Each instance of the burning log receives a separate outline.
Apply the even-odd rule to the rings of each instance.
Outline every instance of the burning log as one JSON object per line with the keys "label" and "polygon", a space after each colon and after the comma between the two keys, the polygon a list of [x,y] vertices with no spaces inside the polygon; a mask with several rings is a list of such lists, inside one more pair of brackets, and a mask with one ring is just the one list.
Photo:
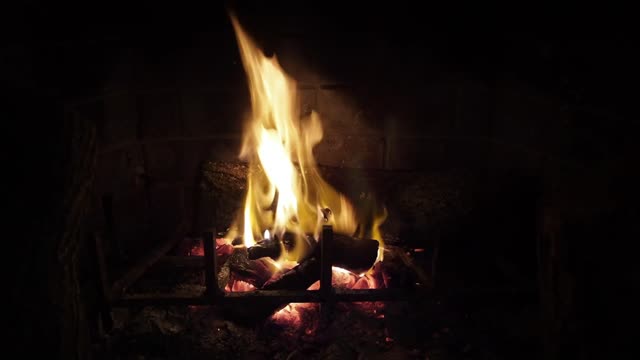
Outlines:
{"label": "burning log", "polygon": [[[333,234],[333,240],[328,250],[332,252],[333,265],[356,272],[356,273],[368,270],[376,260],[379,246],[377,241],[368,239],[361,239],[339,234]],[[321,265],[320,246],[315,246],[307,257],[300,261],[298,265],[271,279],[262,285],[261,290],[306,290],[321,278]],[[228,307],[226,314],[251,321],[267,317],[287,304],[289,302],[277,298],[259,303],[255,303],[250,308],[244,307],[241,313],[236,312],[232,307]]]}
{"label": "burning log", "polygon": [[331,251],[333,259],[333,265],[339,267],[349,270],[355,273],[364,272],[373,266],[378,254],[379,245],[378,241],[370,239],[362,239],[334,233],[332,244],[329,250]]}
{"label": "burning log", "polygon": [[275,260],[279,259],[282,253],[283,248],[288,252],[294,251],[295,249],[300,258],[306,258],[314,248],[317,242],[311,235],[306,235],[302,237],[290,232],[285,232],[282,236],[282,240],[276,235],[271,239],[267,239],[260,241],[254,246],[248,248],[248,255],[249,259],[254,260],[265,257],[269,257]]}
{"label": "burning log", "polygon": [[[334,265],[357,273],[365,271],[371,267],[377,257],[378,251],[378,243],[376,240],[355,238],[350,236],[339,234],[334,234],[333,243],[330,250],[332,251]],[[265,257],[269,257],[275,260],[280,257],[282,249],[281,243],[276,236],[274,239],[263,240],[259,242],[254,246],[247,249],[248,259],[253,260]],[[307,236],[307,244],[301,241],[292,241],[293,235],[289,233],[285,233],[283,241],[286,249],[292,247],[291,243],[294,242],[296,246],[309,246],[312,248],[304,252],[308,254],[302,260],[319,256],[320,248],[317,243],[311,236]]]}
{"label": "burning log", "polygon": [[274,239],[267,239],[260,241],[254,246],[247,248],[248,258],[251,260],[255,260],[260,258],[267,257],[277,260],[280,256],[282,252],[282,248],[281,243],[277,237],[272,238]]}
{"label": "burning log", "polygon": [[[357,273],[364,272],[373,266],[377,257],[379,245],[376,240],[366,239],[360,239],[340,234],[333,234],[333,241],[330,247],[333,259],[333,265]],[[293,290],[299,290],[306,289],[315,282],[320,279],[320,246],[315,246],[311,254],[300,262],[297,266],[285,272],[277,278],[270,280],[263,285],[262,289],[267,290],[278,290],[282,289]]]}
{"label": "burning log", "polygon": [[248,258],[248,251],[245,249],[235,249],[234,253],[229,258],[226,264],[229,270],[229,280],[239,280],[244,281],[258,288],[262,286],[271,278],[276,269],[275,266],[266,259],[262,259],[252,260]]}
{"label": "burning log", "polygon": [[263,290],[304,290],[320,279],[320,262],[318,258],[314,256],[304,260],[298,265],[291,269],[286,271],[276,278],[268,280],[262,287]]}

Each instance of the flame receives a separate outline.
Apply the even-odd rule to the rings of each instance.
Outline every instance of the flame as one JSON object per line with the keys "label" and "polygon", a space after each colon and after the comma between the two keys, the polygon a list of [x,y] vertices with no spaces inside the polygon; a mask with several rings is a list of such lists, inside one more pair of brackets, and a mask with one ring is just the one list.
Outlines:
{"label": "flame", "polygon": [[[240,158],[249,162],[247,191],[242,218],[243,241],[246,248],[255,245],[257,237],[261,237],[265,229],[270,231],[263,236],[281,236],[286,232],[302,235],[311,234],[317,239],[323,224],[332,225],[335,232],[353,235],[357,227],[355,211],[349,200],[322,179],[313,156],[313,148],[322,140],[323,132],[319,116],[314,112],[302,119],[298,107],[297,84],[280,66],[276,57],[266,57],[240,25],[237,19],[232,14],[231,19],[238,43],[243,65],[247,76],[251,98],[252,114],[245,129]],[[291,252],[284,251],[286,260],[295,261],[300,258],[295,247]],[[382,238],[376,233],[381,221],[374,221],[373,236],[382,244]],[[332,215],[326,216],[323,210],[329,208]]]}

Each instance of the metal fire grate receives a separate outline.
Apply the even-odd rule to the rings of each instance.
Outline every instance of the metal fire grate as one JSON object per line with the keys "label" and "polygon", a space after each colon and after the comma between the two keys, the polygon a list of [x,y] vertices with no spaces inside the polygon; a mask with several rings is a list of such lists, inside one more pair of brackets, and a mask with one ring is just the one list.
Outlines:
{"label": "metal fire grate", "polygon": [[[217,281],[216,250],[215,232],[205,232],[202,237],[204,252],[204,257],[189,257],[188,261],[195,267],[203,268],[205,279],[205,290],[197,296],[189,296],[170,294],[128,294],[127,289],[145,274],[148,269],[163,258],[177,244],[184,238],[186,225],[181,223],[173,236],[163,243],[133,266],[117,281],[110,285],[108,281],[106,262],[104,252],[103,236],[96,234],[94,238],[96,261],[99,276],[98,280],[101,302],[99,306],[103,323],[109,327],[111,310],[114,307],[165,306],[188,305],[213,306],[234,304],[243,302],[251,304],[262,301],[289,303],[320,303],[329,304],[337,302],[361,302],[409,300],[425,294],[427,289],[417,287],[408,289],[346,289],[334,288],[332,284],[332,260],[333,228],[329,224],[322,227],[322,239],[319,243],[320,249],[320,290],[256,290],[248,292],[226,292],[219,288]],[[109,198],[103,200],[108,229],[104,235],[112,242],[113,236],[109,222],[111,210]]]}

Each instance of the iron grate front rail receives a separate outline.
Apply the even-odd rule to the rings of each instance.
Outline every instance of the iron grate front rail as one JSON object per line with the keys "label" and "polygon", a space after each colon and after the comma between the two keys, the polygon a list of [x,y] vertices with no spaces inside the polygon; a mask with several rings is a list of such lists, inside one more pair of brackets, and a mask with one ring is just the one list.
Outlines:
{"label": "iron grate front rail", "polygon": [[[138,279],[171,248],[171,244],[177,243],[176,239],[181,238],[181,226],[175,236],[160,246],[159,251],[152,251],[150,256],[134,267],[118,281],[109,287],[103,284],[104,292],[106,296],[105,302],[111,307],[160,306],[195,305],[203,306],[224,305],[235,303],[277,302],[318,303],[348,302],[395,301],[411,299],[426,293],[426,289],[419,288],[407,289],[348,289],[334,288],[332,284],[332,258],[331,250],[333,239],[333,229],[331,225],[324,225],[322,239],[319,243],[320,249],[320,290],[257,290],[246,292],[225,292],[220,289],[217,282],[217,260],[215,252],[216,239],[214,232],[203,232],[203,240],[204,256],[187,261],[189,266],[204,267],[205,283],[205,289],[202,293],[195,295],[155,294],[128,294],[125,289]],[[98,266],[104,267],[104,260],[102,251],[97,250]],[[102,245],[100,238],[96,236],[96,248],[99,249]],[[100,273],[105,274],[107,269],[101,269]],[[106,277],[100,276],[104,283]]]}

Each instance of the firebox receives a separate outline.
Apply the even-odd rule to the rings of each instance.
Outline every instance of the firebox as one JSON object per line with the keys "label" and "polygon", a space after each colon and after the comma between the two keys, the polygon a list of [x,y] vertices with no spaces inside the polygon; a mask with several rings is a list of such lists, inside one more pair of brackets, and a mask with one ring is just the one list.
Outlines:
{"label": "firebox", "polygon": [[[225,357],[295,357],[336,351],[339,358],[368,358],[398,352],[399,357],[415,357],[449,351],[480,357],[497,350],[483,348],[482,327],[494,320],[501,323],[486,332],[494,334],[512,325],[500,307],[508,305],[521,333],[498,335],[522,345],[530,341],[536,305],[536,240],[540,185],[537,172],[542,157],[527,144],[529,131],[515,136],[515,144],[500,138],[501,131],[513,136],[507,120],[515,115],[499,105],[528,101],[543,113],[548,105],[534,96],[516,97],[510,92],[500,93],[481,79],[448,69],[422,53],[391,61],[404,45],[381,33],[362,39],[365,56],[352,49],[353,37],[331,43],[333,60],[323,67],[323,60],[306,53],[313,42],[299,34],[277,33],[270,41],[259,31],[252,32],[232,13],[223,39],[211,50],[207,33],[187,48],[169,52],[161,46],[148,51],[130,49],[106,90],[124,85],[126,90],[108,92],[98,100],[78,105],[79,114],[100,117],[98,161],[94,207],[97,226],[91,236],[90,271],[98,285],[92,309],[96,346],[114,356],[153,353],[155,333],[169,352],[194,357],[216,354]],[[132,90],[126,74],[134,74],[142,90]],[[270,343],[278,344],[283,350],[267,349]],[[351,74],[359,68],[364,79]]]}
{"label": "firebox", "polygon": [[[105,234],[96,236],[95,248],[103,298],[102,320],[111,325],[109,307],[187,305],[219,305],[223,307],[241,307],[245,319],[261,319],[268,315],[278,319],[287,304],[322,302],[325,315],[335,302],[373,302],[408,299],[426,294],[430,280],[423,270],[413,264],[406,250],[385,244],[380,228],[387,216],[385,206],[374,202],[371,193],[362,193],[365,209],[359,208],[324,179],[313,155],[313,149],[322,140],[323,132],[320,116],[314,111],[301,117],[298,104],[297,84],[281,67],[276,58],[264,55],[236,19],[231,16],[249,85],[252,111],[244,134],[240,159],[246,162],[242,167],[245,188],[243,205],[234,221],[224,232],[204,231],[198,244],[180,257],[166,257],[167,253],[186,240],[185,224],[178,226],[177,233],[167,241],[151,251],[129,269],[113,285],[109,283],[104,240],[108,239],[110,245],[117,244],[113,228],[112,199],[106,195],[103,199],[104,216],[108,227]],[[204,270],[204,289],[191,295],[161,294],[148,295],[131,293],[131,286],[143,276],[148,268],[162,260],[169,263],[188,262]],[[204,202],[223,195],[215,191],[199,201]],[[209,163],[200,170],[219,171],[215,164]],[[234,207],[217,210],[235,212]],[[402,275],[396,269],[406,267]]]}
{"label": "firebox", "polygon": [[623,358],[635,350],[637,254],[625,248],[637,238],[637,110],[633,77],[638,66],[634,22],[620,20],[606,27],[601,6],[596,17],[557,17],[527,23],[521,14],[491,11],[484,2],[468,17],[459,6],[454,11],[397,2],[263,2],[236,0],[201,4],[139,1],[122,3],[11,1],[2,55],[2,108],[12,169],[5,171],[9,192],[10,226],[3,249],[9,261],[5,288],[9,351],[24,357],[78,359],[522,359]]}

